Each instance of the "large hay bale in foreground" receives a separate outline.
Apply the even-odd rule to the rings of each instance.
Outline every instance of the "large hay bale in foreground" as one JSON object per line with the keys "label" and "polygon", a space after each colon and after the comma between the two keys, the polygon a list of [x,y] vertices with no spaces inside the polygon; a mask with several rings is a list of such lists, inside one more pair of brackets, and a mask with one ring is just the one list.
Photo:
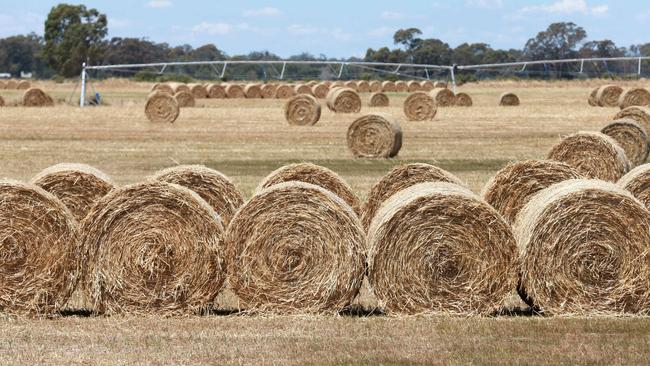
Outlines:
{"label": "large hay bale in foreground", "polygon": [[281,167],[268,175],[259,185],[256,191],[258,193],[267,188],[277,184],[292,181],[297,181],[316,185],[325,189],[333,193],[342,199],[357,213],[359,213],[361,204],[358,198],[346,181],[341,177],[330,169],[310,163],[299,163],[297,164],[292,164]]}
{"label": "large hay bale in foreground", "polygon": [[643,106],[647,107],[650,106],[650,91],[644,88],[632,88],[623,92],[620,96],[618,102],[618,106],[623,109],[633,106]]}
{"label": "large hay bale in foreground", "polygon": [[381,83],[381,91],[385,93],[390,92],[392,93],[397,92],[397,88],[395,82],[391,81],[385,81]]}
{"label": "large hay bale in foreground", "polygon": [[263,95],[261,87],[259,84],[247,84],[244,89],[244,92],[247,99],[259,99],[263,97]]}
{"label": "large hay bale in foreground", "polygon": [[23,80],[17,83],[16,89],[21,90],[26,90],[30,88],[31,88],[31,84],[29,81]]}
{"label": "large hay bale in foreground", "polygon": [[84,263],[88,263],[84,276],[85,287],[90,289],[94,310],[108,314],[130,313],[167,315],[180,313],[191,314],[207,309],[221,289],[225,279],[224,249],[222,240],[223,226],[214,210],[194,192],[181,186],[162,182],[151,181],[114,190],[95,205],[82,224],[80,239],[84,250]]}
{"label": "large hay bale in foreground", "polygon": [[437,112],[437,109],[435,101],[429,93],[421,92],[416,92],[411,94],[405,99],[403,109],[405,115],[409,121],[418,121],[433,120]]}
{"label": "large hay bale in foreground", "polygon": [[361,117],[355,120],[349,127],[347,133],[347,142],[348,148],[355,157],[368,158],[389,158],[397,156],[402,145],[402,133],[401,128],[397,121],[390,115],[381,113],[373,113]]}
{"label": "large hay bale in foreground", "polygon": [[63,163],[46,168],[31,179],[31,183],[39,187],[52,194],[63,202],[77,221],[83,220],[96,202],[106,195],[116,187],[111,178],[96,168],[83,164],[77,164]]}
{"label": "large hay bale in foreground", "polygon": [[201,84],[189,84],[188,86],[190,90],[191,95],[196,99],[203,99],[208,98],[208,92],[206,88],[206,87]]}
{"label": "large hay bale in foreground", "polygon": [[549,159],[563,162],[573,167],[586,178],[595,178],[611,182],[615,182],[623,176],[629,169],[629,163],[624,151],[615,140],[608,136],[601,133],[593,132],[580,132],[566,137],[552,148],[547,157]]}
{"label": "large hay bale in foreground", "polygon": [[169,83],[169,86],[172,88],[173,92],[172,94],[175,94],[181,91],[189,92],[191,93],[190,87],[187,85],[183,83],[173,82],[174,83]]}
{"label": "large hay bale in foreground", "polygon": [[464,107],[470,107],[473,105],[473,101],[470,95],[466,93],[460,92],[455,95],[455,100],[454,104],[455,106]]}
{"label": "large hay bale in foreground", "polygon": [[268,84],[263,84],[261,87],[262,98],[267,99],[272,99],[276,97],[277,84],[270,84],[266,83]]}
{"label": "large hay bale in foreground", "polygon": [[379,81],[375,80],[369,82],[370,91],[371,93],[375,93],[382,92],[382,83]]}
{"label": "large hay bale in foreground", "polygon": [[354,212],[343,200],[324,188],[303,182],[287,182],[272,186],[259,192],[239,210],[227,229],[226,236],[229,281],[242,303],[242,307],[253,312],[290,313],[336,313],[349,305],[359,292],[365,271],[364,236],[360,223]]}
{"label": "large hay bale in foreground", "polygon": [[374,107],[388,107],[390,103],[390,101],[387,95],[383,93],[379,92],[376,92],[371,94],[369,102],[369,106]]}
{"label": "large hay bale in foreground", "polygon": [[238,84],[228,84],[225,89],[227,98],[232,99],[237,99],[246,98],[244,87]]}
{"label": "large hay bale in foreground", "polygon": [[447,107],[454,106],[456,99],[456,95],[451,90],[444,88],[438,88],[431,91],[430,93],[435,102],[438,107]]}
{"label": "large hay bale in foreground", "polygon": [[195,99],[192,93],[189,93],[184,91],[180,91],[173,96],[176,100],[180,108],[189,107],[195,107],[196,104]]}
{"label": "large hay bale in foreground", "polygon": [[596,99],[599,106],[604,107],[615,107],[619,106],[619,100],[620,96],[623,92],[623,89],[621,87],[614,85],[606,85],[600,87],[597,93]]}
{"label": "large hay bale in foreground", "polygon": [[631,193],[646,206],[646,208],[650,209],[650,164],[644,164],[635,168],[629,172],[618,181],[617,185],[625,189]]}
{"label": "large hay bale in foreground", "polygon": [[145,106],[145,114],[149,121],[156,123],[173,123],[178,117],[180,112],[180,108],[178,103],[172,95],[162,92],[156,91],[148,96]]}
{"label": "large hay bale in foreground", "polygon": [[542,190],[552,185],[567,180],[584,178],[577,170],[564,163],[551,160],[527,160],[509,164],[498,172],[487,182],[482,191],[481,195],[483,199],[498,211],[509,224],[514,224],[517,215],[533,196]]}
{"label": "large hay bale in foreground", "polygon": [[650,133],[650,108],[646,107],[635,106],[631,106],[620,111],[614,116],[613,120],[630,119],[635,121],[644,128],[647,133]]}
{"label": "large hay bale in foreground", "polygon": [[648,136],[645,129],[633,120],[618,120],[610,123],[601,130],[601,133],[609,136],[616,141],[623,150],[631,165],[636,166],[643,163],[647,159],[649,151]]}
{"label": "large hay bale in foreground", "polygon": [[599,87],[593,89],[592,90],[589,95],[588,100],[588,104],[591,106],[598,106],[597,96],[599,89]]}
{"label": "large hay bale in foreground", "polygon": [[357,92],[349,88],[336,88],[330,90],[327,96],[327,104],[328,108],[336,113],[359,113],[361,109],[362,103],[360,96]]}
{"label": "large hay bale in foreground", "polygon": [[501,95],[499,105],[502,106],[518,106],[520,105],[520,101],[519,97],[515,94],[510,92],[506,92]]}
{"label": "large hay bale in foreground", "polygon": [[327,94],[329,93],[330,88],[327,84],[323,83],[318,83],[312,87],[312,95],[319,99],[323,99],[327,98]]}
{"label": "large hay bale in foreground", "polygon": [[396,83],[395,81],[396,91],[400,93],[408,92],[409,90],[409,85],[404,81],[397,81]]}
{"label": "large hay bale in foreground", "polygon": [[285,119],[292,125],[299,125],[303,126],[316,124],[320,120],[321,114],[321,107],[318,101],[313,96],[305,94],[300,94],[293,97],[285,103],[284,111]]}
{"label": "large hay bale in foreground", "polygon": [[628,192],[613,184],[597,180],[570,180],[552,186],[538,193],[519,213],[514,228],[520,252],[520,294],[526,302],[550,314],[585,314],[637,313],[648,310],[650,306],[650,260],[648,248],[650,241],[650,212]]}
{"label": "large hay bale in foreground", "polygon": [[442,169],[432,165],[420,163],[411,163],[397,166],[373,185],[368,194],[366,201],[363,206],[361,218],[364,229],[367,230],[380,207],[388,198],[400,191],[420,183],[431,182],[446,182],[460,185],[464,185],[461,180],[452,174]]}
{"label": "large hay bale in foreground", "polygon": [[227,97],[226,89],[223,85],[219,84],[209,84],[208,88],[207,89],[208,94],[208,98],[215,99],[223,99]]}
{"label": "large hay bale in foreground", "polygon": [[153,180],[163,182],[180,185],[196,193],[211,206],[225,226],[229,223],[236,211],[244,202],[241,194],[229,178],[220,172],[200,165],[183,165],[165,169],[158,172],[152,177]]}
{"label": "large hay bale in foreground", "polygon": [[0,275],[0,313],[24,315],[52,315],[63,308],[73,291],[76,283],[80,251],[76,241],[77,233],[77,224],[70,212],[61,201],[49,193],[34,185],[11,181],[0,181]]}
{"label": "large hay bale in foreground", "polygon": [[54,106],[54,102],[52,98],[42,90],[38,88],[29,88],[23,95],[23,100],[22,105],[26,107],[49,107]]}
{"label": "large hay bale in foreground", "polygon": [[371,91],[370,88],[370,84],[368,81],[362,80],[357,83],[357,91],[360,93],[368,93]]}
{"label": "large hay bale in foreground", "polygon": [[287,84],[282,84],[277,87],[276,92],[276,98],[281,99],[287,99],[292,97],[296,94],[292,86]]}
{"label": "large hay bale in foreground", "polygon": [[516,284],[516,243],[509,226],[496,211],[466,188],[450,183],[421,183],[399,191],[383,204],[370,225],[367,236],[368,254],[368,277],[370,285],[380,304],[389,313],[414,314],[430,312],[490,315],[502,307]]}

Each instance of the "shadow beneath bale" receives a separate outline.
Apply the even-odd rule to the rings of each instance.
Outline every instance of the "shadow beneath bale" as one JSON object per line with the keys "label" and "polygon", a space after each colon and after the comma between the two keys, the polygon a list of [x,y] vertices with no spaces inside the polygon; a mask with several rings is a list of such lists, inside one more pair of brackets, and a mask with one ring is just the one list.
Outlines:
{"label": "shadow beneath bale", "polygon": [[98,316],[99,314],[96,313],[90,310],[84,309],[66,309],[61,311],[60,310],[59,315],[62,317],[85,317],[85,318]]}
{"label": "shadow beneath bale", "polygon": [[337,313],[341,316],[358,317],[362,317],[381,316],[385,315],[384,311],[378,308],[367,308],[360,306],[356,305],[352,305],[342,310]]}
{"label": "shadow beneath bale", "polygon": [[510,307],[504,308],[499,310],[492,315],[494,317],[508,316],[511,317],[523,317],[542,316],[544,315],[538,308],[534,307]]}

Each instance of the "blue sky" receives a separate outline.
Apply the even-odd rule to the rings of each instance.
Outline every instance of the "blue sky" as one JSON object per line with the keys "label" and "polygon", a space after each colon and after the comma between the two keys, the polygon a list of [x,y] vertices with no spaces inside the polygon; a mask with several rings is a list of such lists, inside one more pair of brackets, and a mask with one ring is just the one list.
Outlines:
{"label": "blue sky", "polygon": [[[347,1],[335,0],[320,1],[312,0],[241,1],[175,0],[113,0],[108,1],[86,1],[82,3],[108,14],[110,36],[146,38],[175,45],[187,43],[196,46],[212,42],[230,55],[246,53],[252,50],[268,50],[284,57],[306,51],[315,55],[324,54],[331,57],[363,56],[368,47],[391,46],[394,30],[406,27],[418,27],[424,32],[423,36],[439,38],[453,46],[466,42],[484,42],[498,48],[522,48],[525,42],[553,21],[572,21],[586,28],[590,39],[612,39],[620,46],[650,42],[650,36],[646,31],[650,25],[650,0],[548,0],[528,1],[506,0],[460,0],[452,1],[402,0]],[[0,0],[0,37],[29,32],[43,33],[43,22],[52,6],[59,2]]]}

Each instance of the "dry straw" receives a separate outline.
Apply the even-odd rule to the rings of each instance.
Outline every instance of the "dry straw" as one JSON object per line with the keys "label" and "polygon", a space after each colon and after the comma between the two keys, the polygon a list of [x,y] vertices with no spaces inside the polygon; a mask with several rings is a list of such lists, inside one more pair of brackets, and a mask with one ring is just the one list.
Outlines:
{"label": "dry straw", "polygon": [[276,97],[277,84],[268,84],[268,83],[261,86],[262,98],[267,99],[272,99]]}
{"label": "dry straw", "polygon": [[312,90],[310,86],[306,84],[299,84],[294,86],[294,90],[295,94],[300,95],[300,94],[305,95],[312,95]]}
{"label": "dry straw", "polygon": [[600,132],[609,136],[616,141],[623,150],[631,165],[636,166],[643,163],[647,159],[649,151],[648,136],[645,129],[633,120],[627,119],[610,122]]}
{"label": "dry straw", "polygon": [[188,86],[193,97],[197,99],[203,99],[208,98],[208,92],[206,88],[206,87],[201,84],[189,84]]}
{"label": "dry straw", "polygon": [[17,83],[16,89],[21,90],[26,90],[30,88],[31,88],[31,84],[29,81],[23,80]]}
{"label": "dry straw", "polygon": [[521,210],[513,229],[518,242],[521,266],[520,293],[525,301],[548,313],[558,315],[636,313],[647,311],[650,305],[650,261],[648,247],[650,240],[650,212],[628,192],[616,185],[598,180],[570,180],[552,186],[540,192]]}
{"label": "dry straw", "polygon": [[397,92],[397,88],[395,82],[391,81],[385,81],[381,83],[381,91],[387,93],[385,92],[389,92],[392,93]]}
{"label": "dry straw", "polygon": [[261,87],[259,84],[247,84],[244,89],[244,91],[246,98],[251,99],[259,99],[263,97],[263,95]]}
{"label": "dry straw", "polygon": [[319,99],[323,99],[327,98],[327,94],[329,93],[330,88],[327,84],[323,83],[318,83],[312,87],[312,95]]}
{"label": "dry straw", "polygon": [[435,88],[448,88],[448,86],[446,82],[436,82],[435,84]]}
{"label": "dry straw", "polygon": [[29,88],[23,95],[23,100],[22,105],[26,107],[49,107],[54,106],[54,102],[52,98],[42,90],[38,88]]}
{"label": "dry straw", "polygon": [[347,142],[348,148],[355,157],[368,158],[391,158],[397,156],[402,146],[402,133],[401,128],[397,121],[390,115],[382,113],[373,113],[361,117],[355,120],[349,127],[347,133]]}
{"label": "dry straw", "polygon": [[646,206],[646,208],[650,209],[650,164],[645,164],[639,166],[632,170],[620,179],[617,184],[631,193]]}
{"label": "dry straw", "polygon": [[0,243],[0,274],[2,275],[0,283],[0,313],[34,316],[50,315],[62,309],[70,297],[75,287],[77,276],[79,249],[76,243],[77,231],[77,224],[70,212],[60,200],[38,187],[33,185],[12,181],[0,181],[0,232],[2,236]]}
{"label": "dry straw", "polygon": [[421,90],[424,91],[432,91],[434,88],[435,90],[435,84],[433,81],[429,80],[425,80],[420,82]]}
{"label": "dry straw", "polygon": [[408,92],[409,88],[408,84],[404,81],[398,81],[395,83],[396,89],[396,91],[400,93]]}
{"label": "dry straw", "polygon": [[224,86],[220,84],[209,84],[208,89],[207,87],[208,96],[209,98],[216,99],[223,99],[227,97],[227,95],[226,90]]}
{"label": "dry straw", "polygon": [[350,304],[357,295],[361,286],[365,270],[364,235],[359,221],[352,209],[343,200],[324,188],[303,182],[287,182],[272,186],[258,193],[239,210],[229,226],[226,235],[229,281],[242,303],[242,307],[252,312],[267,312],[280,314],[295,313],[331,313],[340,311]]}
{"label": "dry straw", "polygon": [[470,107],[473,105],[473,101],[470,95],[466,93],[460,92],[462,93],[457,93],[455,96],[455,101],[454,105],[456,106],[463,107]]}
{"label": "dry straw", "polygon": [[12,90],[13,90],[17,89],[18,85],[18,82],[14,80],[10,80],[5,83],[5,89]]}
{"label": "dry straw", "polygon": [[498,172],[484,187],[481,194],[482,198],[499,212],[508,223],[514,224],[516,217],[519,212],[535,194],[552,185],[566,180],[583,178],[578,171],[565,163],[549,160],[527,160],[509,164]]}
{"label": "dry straw", "polygon": [[0,90],[5,89],[6,89],[6,85],[4,81],[0,80]]}
{"label": "dry straw", "polygon": [[620,95],[618,103],[619,107],[622,109],[633,106],[643,106],[647,107],[650,106],[650,91],[644,88],[633,88],[627,90]]}
{"label": "dry straw", "polygon": [[174,95],[174,96],[180,108],[187,107],[195,107],[196,104],[195,99],[192,93],[189,93],[184,91],[180,91]]}
{"label": "dry straw", "polygon": [[276,92],[276,98],[281,99],[287,99],[292,97],[296,94],[292,86],[287,84],[282,84],[277,87]]}
{"label": "dry straw", "polygon": [[157,83],[153,85],[151,89],[151,92],[159,91],[161,92],[165,92],[172,95],[174,94],[174,92],[170,85],[167,84]]}
{"label": "dry straw", "polygon": [[598,91],[596,96],[597,104],[602,107],[615,107],[619,106],[619,98],[623,91],[621,87],[614,85],[606,85],[600,87]]}
{"label": "dry straw", "polygon": [[356,82],[354,81],[346,81],[343,86],[347,88],[349,88],[355,91],[355,92],[358,91],[358,86]]}
{"label": "dry straw", "polygon": [[599,87],[596,88],[594,88],[590,93],[588,99],[588,104],[591,106],[598,106],[597,93],[598,95]]}
{"label": "dry straw", "polygon": [[423,91],[423,89],[419,81],[409,81],[407,82],[408,92],[412,92]]}
{"label": "dry straw", "polygon": [[607,181],[615,182],[623,176],[629,169],[629,163],[624,151],[615,140],[608,136],[597,132],[580,132],[566,137],[552,148],[547,157],[549,159],[566,163],[574,168],[585,177],[601,179]]}
{"label": "dry straw", "polygon": [[409,314],[430,313],[444,313],[478,315],[492,314],[502,307],[516,284],[516,243],[509,226],[496,211],[466,188],[450,183],[421,183],[399,191],[383,204],[370,225],[367,238],[368,248],[368,277],[370,285],[380,304],[388,313]]}
{"label": "dry straw", "polygon": [[390,101],[387,95],[383,93],[379,92],[376,92],[371,94],[369,102],[369,106],[374,107],[388,107],[390,102]]}
{"label": "dry straw", "polygon": [[293,97],[285,103],[284,111],[285,119],[292,125],[314,125],[320,120],[321,114],[321,106],[314,96],[304,94],[300,94]]}
{"label": "dry straw", "polygon": [[180,91],[184,91],[192,93],[189,86],[183,83],[179,83],[173,82],[175,83],[170,83],[169,85],[172,89],[174,94],[178,93]]}
{"label": "dry straw", "polygon": [[499,105],[502,106],[518,106],[520,105],[520,101],[519,97],[515,94],[510,92],[506,92],[501,95]]}
{"label": "dry straw", "polygon": [[337,113],[360,113],[362,102],[358,93],[350,88],[334,88],[329,91],[327,98],[327,105],[329,109]]}
{"label": "dry straw", "polygon": [[617,113],[613,119],[615,120],[626,119],[630,119],[635,121],[644,128],[646,132],[650,133],[650,108],[637,106],[633,106],[624,109]]}
{"label": "dry straw", "polygon": [[359,81],[357,84],[357,91],[360,93],[368,93],[371,91],[370,88],[370,84],[369,82],[364,80],[365,81]]}
{"label": "dry straw", "polygon": [[319,186],[333,193],[342,199],[357,213],[359,213],[361,204],[358,198],[346,181],[330,169],[310,163],[299,163],[284,166],[272,172],[261,182],[256,191],[258,193],[267,188],[277,184],[292,181],[298,181]]}
{"label": "dry straw", "polygon": [[157,91],[149,95],[145,107],[145,114],[149,121],[156,123],[173,123],[178,118],[180,110],[179,105],[175,98],[171,95],[166,93]]}
{"label": "dry straw", "polygon": [[152,179],[156,181],[180,185],[189,189],[196,193],[211,206],[225,226],[229,223],[236,211],[243,203],[243,197],[229,178],[220,172],[200,165],[183,165],[165,169],[155,174]]}
{"label": "dry straw", "polygon": [[82,224],[81,241],[84,252],[84,263],[88,263],[84,276],[84,282],[91,291],[94,310],[105,314],[132,313],[169,315],[180,313],[191,314],[208,308],[222,287],[225,279],[225,271],[222,223],[212,208],[194,192],[181,186],[162,182],[151,181],[114,190],[97,203]]}
{"label": "dry straw", "polygon": [[382,84],[380,81],[374,80],[369,83],[370,88],[370,92],[374,93],[381,92],[382,92]]}
{"label": "dry straw", "polygon": [[246,96],[244,88],[241,85],[237,84],[228,84],[225,89],[227,98],[234,99],[245,98]]}
{"label": "dry straw", "polygon": [[0,97],[0,107],[3,107],[5,104],[5,102],[3,98],[2,97],[1,95]]}
{"label": "dry straw", "polygon": [[420,183],[433,182],[444,182],[464,185],[461,180],[452,174],[442,169],[432,165],[420,163],[412,163],[398,166],[394,168],[377,182],[373,185],[363,206],[361,218],[364,229],[367,230],[380,207],[387,199],[400,191]]}
{"label": "dry straw", "polygon": [[429,93],[423,92],[416,92],[411,94],[405,99],[403,109],[405,115],[409,121],[418,121],[433,120],[437,112],[437,109],[435,101]]}
{"label": "dry straw", "polygon": [[80,221],[86,217],[92,206],[116,187],[111,178],[96,168],[83,164],[76,164],[64,163],[52,166],[42,171],[32,178],[31,183],[39,187],[52,194],[63,202],[72,214],[76,220]]}
{"label": "dry straw", "polygon": [[431,95],[435,102],[438,107],[449,107],[454,105],[456,100],[456,96],[451,90],[444,88],[437,88],[430,92]]}

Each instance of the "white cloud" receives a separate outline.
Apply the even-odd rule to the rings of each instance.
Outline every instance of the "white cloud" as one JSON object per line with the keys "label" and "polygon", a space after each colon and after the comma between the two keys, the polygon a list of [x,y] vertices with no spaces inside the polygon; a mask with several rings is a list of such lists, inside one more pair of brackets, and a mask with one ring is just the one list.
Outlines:
{"label": "white cloud", "polygon": [[150,8],[167,8],[172,6],[173,5],[171,0],[152,0],[148,2],[147,1],[146,6]]}
{"label": "white cloud", "polygon": [[467,7],[478,8],[499,8],[503,7],[503,0],[466,0],[465,4],[466,4]]}
{"label": "white cloud", "polygon": [[306,26],[299,24],[293,24],[287,27],[287,32],[293,35],[300,36],[320,35],[334,38],[336,40],[345,42],[352,40],[353,36],[349,33],[345,31],[341,28],[335,28],[331,29]]}
{"label": "white cloud", "polygon": [[43,26],[45,19],[42,15],[31,13],[27,13],[23,14],[0,14],[0,24],[3,24],[0,28],[0,36],[12,36],[18,34],[24,34],[34,32],[39,34],[43,34]]}
{"label": "white cloud", "polygon": [[527,6],[520,9],[520,13],[527,13],[542,12],[560,14],[570,14],[577,13],[599,15],[604,15],[608,13],[609,9],[608,5],[602,5],[590,6],[586,0],[560,0],[547,5],[533,6]]}
{"label": "white cloud", "polygon": [[229,33],[234,29],[230,24],[220,22],[214,23],[207,22],[203,22],[196,25],[192,28],[192,32],[195,33],[205,34],[212,35],[224,35]]}
{"label": "white cloud", "polygon": [[591,8],[591,12],[594,14],[599,15],[603,15],[608,13],[609,9],[610,8],[606,5],[601,5]]}
{"label": "white cloud", "polygon": [[384,11],[380,14],[381,19],[388,20],[402,20],[408,18],[405,14],[397,12],[388,11]]}
{"label": "white cloud", "polygon": [[266,7],[258,9],[247,10],[244,12],[244,16],[249,17],[273,17],[282,15],[283,13],[282,11],[276,8],[272,7]]}

